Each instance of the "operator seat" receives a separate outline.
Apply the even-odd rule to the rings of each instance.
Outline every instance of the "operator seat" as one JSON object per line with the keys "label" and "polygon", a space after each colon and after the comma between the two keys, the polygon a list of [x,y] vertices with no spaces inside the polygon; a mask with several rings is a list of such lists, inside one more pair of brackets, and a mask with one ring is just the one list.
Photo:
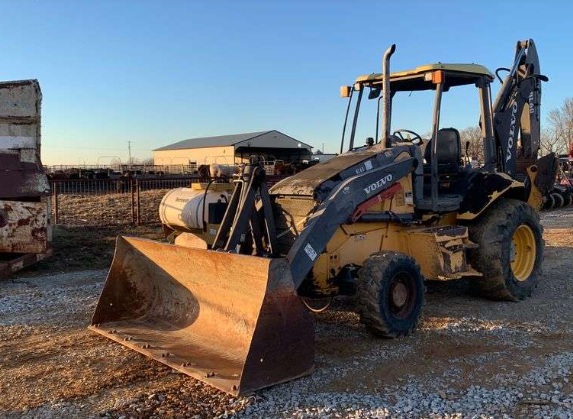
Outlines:
{"label": "operator seat", "polygon": [[[438,145],[436,153],[438,164],[438,175],[451,175],[456,174],[460,171],[461,155],[461,141],[459,131],[454,128],[443,128],[438,131],[437,137]],[[424,157],[426,164],[424,164],[424,173],[431,173],[431,157],[432,139],[427,144],[424,153]]]}
{"label": "operator seat", "polygon": [[417,201],[417,207],[421,210],[444,212],[456,211],[458,210],[467,190],[470,172],[461,167],[461,141],[459,131],[454,128],[443,128],[438,131],[437,136],[437,148],[436,152],[437,164],[437,189],[438,195],[435,204],[432,200],[431,150],[433,139],[428,142],[424,151],[423,178],[423,193],[422,198]]}

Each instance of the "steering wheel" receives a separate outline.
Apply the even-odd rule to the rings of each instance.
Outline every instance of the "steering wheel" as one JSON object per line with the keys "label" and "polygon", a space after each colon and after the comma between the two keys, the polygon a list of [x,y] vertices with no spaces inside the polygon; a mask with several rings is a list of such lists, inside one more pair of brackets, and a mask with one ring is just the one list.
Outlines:
{"label": "steering wheel", "polygon": [[[423,143],[422,137],[420,135],[413,131],[405,129],[398,129],[393,132],[392,135],[399,139],[403,142],[410,142],[416,145],[419,145]],[[404,134],[404,133],[410,134],[407,138]],[[409,136],[411,135],[412,137]]]}

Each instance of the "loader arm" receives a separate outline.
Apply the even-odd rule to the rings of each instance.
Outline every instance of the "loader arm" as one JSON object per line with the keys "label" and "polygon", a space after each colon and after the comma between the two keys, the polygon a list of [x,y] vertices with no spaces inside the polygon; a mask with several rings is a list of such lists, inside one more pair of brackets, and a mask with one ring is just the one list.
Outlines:
{"label": "loader arm", "polygon": [[333,188],[328,196],[309,217],[303,230],[289,251],[286,257],[290,264],[295,289],[299,287],[312,268],[316,259],[324,250],[338,227],[347,222],[360,204],[387,189],[414,170],[416,159],[411,157],[404,160],[379,167],[345,179]]}
{"label": "loader arm", "polygon": [[253,242],[255,254],[261,256],[265,255],[270,256],[276,253],[276,235],[267,185],[264,181],[265,174],[261,166],[247,166],[242,170],[241,179],[235,180],[235,188],[213,244],[213,249],[241,253],[251,253],[244,245],[249,242],[246,236],[249,232]]}

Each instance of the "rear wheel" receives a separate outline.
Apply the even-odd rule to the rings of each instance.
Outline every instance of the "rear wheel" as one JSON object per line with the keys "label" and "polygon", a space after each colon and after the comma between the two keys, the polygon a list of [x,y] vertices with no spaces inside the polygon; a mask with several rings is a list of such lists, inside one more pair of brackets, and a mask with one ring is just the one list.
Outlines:
{"label": "rear wheel", "polygon": [[554,202],[553,209],[558,209],[564,206],[564,199],[562,195],[560,193],[554,192],[555,193],[551,193],[551,195],[553,199]]}
{"label": "rear wheel", "polygon": [[562,194],[564,201],[563,207],[568,207],[572,205],[573,201],[573,195],[571,194],[572,193],[568,191],[563,193]]}
{"label": "rear wheel", "polygon": [[544,243],[542,237],[542,230],[537,213],[525,202],[504,198],[495,203],[469,230],[471,240],[478,244],[479,248],[468,251],[470,263],[484,275],[472,282],[472,289],[481,295],[489,298],[501,300],[516,301],[529,297],[537,284],[541,269]]}
{"label": "rear wheel", "polygon": [[544,199],[543,209],[547,210],[551,210],[553,208],[554,202],[554,201],[551,195],[549,194],[545,196]]}
{"label": "rear wheel", "polygon": [[366,328],[375,335],[385,337],[396,337],[406,335],[413,331],[416,327],[420,317],[424,298],[424,281],[419,268],[414,259],[404,254],[393,252],[380,252],[369,257],[360,270],[358,276],[356,300],[356,309],[360,317],[360,321],[365,324]]}

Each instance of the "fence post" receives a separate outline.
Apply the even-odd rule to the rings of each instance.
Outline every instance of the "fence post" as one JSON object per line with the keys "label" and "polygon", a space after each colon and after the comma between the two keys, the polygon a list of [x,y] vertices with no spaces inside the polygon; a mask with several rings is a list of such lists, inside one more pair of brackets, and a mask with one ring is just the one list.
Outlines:
{"label": "fence post", "polygon": [[132,225],[136,225],[137,220],[136,219],[136,213],[135,194],[134,179],[130,178],[129,181],[131,197],[131,201],[132,219]]}
{"label": "fence post", "polygon": [[53,199],[54,213],[54,217],[53,224],[58,224],[58,208],[59,204],[58,199],[58,183],[56,182],[52,182],[52,193]]}
{"label": "fence post", "polygon": [[139,226],[141,223],[141,216],[140,193],[140,184],[138,179],[136,179],[136,195],[137,209],[136,213],[137,213],[136,225]]}

